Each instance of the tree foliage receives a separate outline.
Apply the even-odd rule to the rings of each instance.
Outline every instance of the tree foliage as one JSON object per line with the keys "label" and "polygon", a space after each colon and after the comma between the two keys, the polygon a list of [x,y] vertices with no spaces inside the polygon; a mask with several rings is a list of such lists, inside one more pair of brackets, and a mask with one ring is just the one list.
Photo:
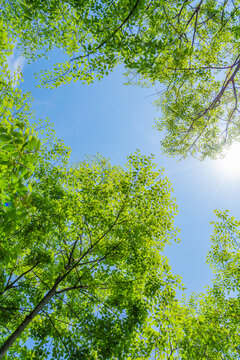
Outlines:
{"label": "tree foliage", "polygon": [[0,203],[0,359],[153,359],[231,360],[240,358],[239,248],[240,222],[229,216],[228,212],[216,212],[212,245],[207,261],[216,273],[213,283],[204,293],[180,300],[176,295],[176,289],[182,287],[179,277],[172,275],[170,266],[163,254],[164,247],[177,237],[173,222],[176,208],[169,182],[160,171],[156,170],[151,158],[138,153],[131,155],[125,168],[110,165],[109,161],[99,155],[73,165],[68,164],[69,151],[47,125],[32,123],[34,116],[30,111],[30,94],[23,94],[17,84],[21,77],[20,72],[14,75],[10,73],[7,57],[11,54],[15,40],[24,55],[30,60],[37,60],[56,47],[65,53],[67,60],[42,73],[42,85],[52,88],[74,80],[90,83],[96,78],[100,79],[120,63],[124,64],[126,73],[142,85],[159,85],[163,87],[157,105],[161,107],[162,117],[156,124],[157,128],[166,132],[162,145],[166,154],[186,156],[188,152],[201,157],[212,156],[239,136],[238,103],[239,73],[239,1],[185,0],[164,1],[126,0],[122,1],[24,0],[12,2],[4,0],[1,7],[0,64]]}
{"label": "tree foliage", "polygon": [[163,113],[156,124],[157,129],[165,131],[165,136],[161,144],[165,153],[174,156],[186,156],[189,152],[198,157],[214,156],[233,141],[239,139],[238,103],[239,99],[239,27],[238,20],[240,9],[238,0],[233,1],[225,0],[218,1],[206,0],[195,1],[191,0],[172,0],[167,2],[163,0],[129,0],[79,1],[67,0],[29,1],[28,0],[12,2],[4,0],[3,11],[5,17],[19,37],[19,45],[27,58],[32,59],[45,55],[54,47],[61,49],[66,55],[66,61],[58,63],[51,69],[42,73],[42,85],[52,87],[74,80],[90,83],[96,78],[100,79],[120,63],[124,64],[127,74],[134,77],[141,84],[160,85],[159,98],[156,102]]}
{"label": "tree foliage", "polygon": [[[151,159],[138,155],[131,155],[126,169],[110,165],[105,159],[100,157],[77,164],[69,168],[54,167],[49,171],[41,167],[38,176],[40,180],[32,190],[31,221],[18,232],[12,234],[8,240],[9,248],[2,256],[0,316],[1,336],[3,344],[0,352],[1,356],[9,349],[6,359],[24,358],[59,359],[123,359],[127,356],[131,341],[147,320],[156,294],[166,300],[174,294],[176,286],[180,286],[178,278],[172,275],[167,261],[162,254],[163,247],[176,236],[173,223],[176,207],[171,195],[171,191],[168,180],[162,176],[161,172],[154,170]],[[35,344],[31,351],[24,343],[29,337]]]}
{"label": "tree foliage", "polygon": [[30,93],[23,94],[21,90],[18,86],[21,78],[20,68],[17,73],[11,74],[8,63],[8,57],[12,54],[13,48],[12,39],[8,36],[5,25],[1,20],[0,25],[2,29],[0,40],[0,91],[1,95],[0,110],[0,117],[1,121],[0,126],[0,222],[1,226],[0,231],[1,236],[7,236],[13,229],[17,229],[18,224],[22,224],[27,220],[31,199],[31,190],[33,185],[36,180],[35,171],[38,166],[43,162],[52,161],[59,157],[64,161],[69,150],[59,141],[54,136],[54,131],[48,123],[40,121],[34,123],[34,115],[30,108],[31,102],[31,98]]}
{"label": "tree foliage", "polygon": [[140,336],[133,342],[130,359],[140,358],[149,359],[153,358],[165,360],[180,360],[187,359],[205,360],[209,359],[218,360],[231,360],[240,358],[240,326],[239,267],[240,245],[240,222],[229,216],[228,212],[222,212],[216,211],[217,221],[213,222],[214,226],[211,249],[207,257],[207,261],[216,273],[212,284],[205,293],[192,294],[187,301],[184,297],[180,300],[174,296],[166,301],[157,298],[148,322]]}
{"label": "tree foliage", "polygon": [[21,76],[20,72],[12,75],[9,69],[7,60],[12,52],[13,46],[5,28],[4,24],[1,19],[1,29],[0,46],[1,50],[0,59],[0,90],[1,94],[0,113],[1,122],[0,127],[0,200],[1,232],[5,232],[9,230],[17,218],[22,222],[26,217],[26,209],[29,203],[28,188],[27,184],[33,174],[37,157],[40,147],[40,141],[37,137],[33,127],[30,126],[31,115],[29,113],[29,94],[22,94],[21,90],[17,87],[17,83]]}

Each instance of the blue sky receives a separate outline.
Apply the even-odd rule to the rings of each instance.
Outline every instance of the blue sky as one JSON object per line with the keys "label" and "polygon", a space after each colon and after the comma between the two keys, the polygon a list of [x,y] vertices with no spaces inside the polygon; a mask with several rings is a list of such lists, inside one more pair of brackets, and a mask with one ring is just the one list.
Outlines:
{"label": "blue sky", "polygon": [[[214,220],[213,209],[223,210],[229,209],[232,215],[238,217],[239,212],[240,196],[239,188],[240,182],[240,174],[236,176],[230,176],[220,167],[216,167],[216,161],[206,160],[202,162],[192,159],[179,161],[161,156],[160,144],[161,134],[153,128],[154,118],[158,117],[158,113],[153,105],[155,89],[143,89],[139,87],[122,85],[125,81],[120,68],[115,71],[101,81],[88,86],[78,82],[62,86],[54,90],[36,88],[37,82],[34,78],[34,72],[38,71],[43,67],[47,68],[53,60],[57,61],[55,54],[50,61],[42,60],[30,65],[25,63],[23,69],[24,82],[21,86],[24,91],[31,91],[34,99],[33,108],[36,112],[37,117],[44,119],[48,117],[54,125],[57,137],[63,139],[65,144],[72,148],[71,161],[80,160],[86,155],[99,153],[109,158],[112,164],[121,165],[125,164],[127,156],[138,149],[144,154],[155,154],[155,160],[158,165],[163,167],[172,184],[177,202],[179,213],[176,219],[176,224],[181,230],[180,236],[181,240],[180,244],[174,244],[166,250],[166,254],[169,258],[173,271],[182,277],[188,293],[203,291],[205,286],[211,283],[212,273],[205,261],[206,253],[210,248],[210,237],[212,233],[212,227],[209,222]],[[12,58],[12,64],[19,60]]]}

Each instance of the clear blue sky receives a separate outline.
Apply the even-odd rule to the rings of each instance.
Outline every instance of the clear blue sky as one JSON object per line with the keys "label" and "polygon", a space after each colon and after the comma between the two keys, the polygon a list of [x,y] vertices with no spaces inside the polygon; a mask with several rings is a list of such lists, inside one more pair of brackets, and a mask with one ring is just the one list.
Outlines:
{"label": "clear blue sky", "polygon": [[240,200],[240,175],[236,177],[225,176],[224,171],[216,168],[216,162],[207,160],[203,162],[193,159],[183,160],[179,162],[173,159],[168,159],[161,155],[160,144],[161,133],[153,129],[154,119],[159,115],[152,104],[155,97],[151,96],[156,90],[123,85],[124,79],[120,68],[101,81],[88,86],[78,83],[65,85],[53,90],[35,88],[37,82],[34,78],[33,74],[44,66],[49,67],[50,62],[42,60],[30,65],[25,64],[23,70],[24,82],[22,86],[23,90],[32,92],[34,99],[33,107],[38,117],[43,119],[47,117],[53,122],[57,137],[63,139],[65,144],[71,147],[72,151],[71,160],[81,160],[86,155],[100,153],[111,160],[112,164],[124,165],[128,155],[138,149],[144,154],[154,153],[156,157],[156,163],[165,168],[165,172],[172,184],[179,209],[179,213],[176,219],[176,224],[181,230],[181,243],[173,245],[166,250],[174,273],[181,275],[189,293],[193,291],[198,292],[204,290],[204,286],[211,283],[212,273],[205,261],[205,258],[210,247],[210,238],[212,231],[210,221],[214,220],[213,210],[217,208],[222,210],[229,209],[232,215],[238,217]]}

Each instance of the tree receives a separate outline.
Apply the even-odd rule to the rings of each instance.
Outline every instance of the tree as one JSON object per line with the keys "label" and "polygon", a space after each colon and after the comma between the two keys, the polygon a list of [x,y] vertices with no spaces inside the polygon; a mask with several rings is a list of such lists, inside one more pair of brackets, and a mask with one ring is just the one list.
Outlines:
{"label": "tree", "polygon": [[3,4],[3,14],[20,38],[19,43],[24,55],[31,59],[45,55],[54,47],[62,49],[66,55],[66,61],[55,65],[53,69],[42,73],[42,84],[51,87],[58,86],[63,83],[78,80],[88,83],[107,74],[119,63],[123,63],[126,69],[126,73],[136,78],[138,83],[151,85],[158,84],[162,85],[162,94],[157,102],[163,114],[156,124],[157,129],[166,131],[166,135],[162,142],[163,151],[172,156],[186,156],[189,152],[198,157],[214,156],[233,141],[239,139],[238,103],[239,73],[239,29],[238,18],[240,10],[238,0],[232,2],[228,0],[214,1],[172,0],[167,2],[163,0],[146,1],[142,0],[130,1],[76,1],[70,0],[28,1],[28,0],[12,2],[5,0]]}
{"label": "tree", "polygon": [[[11,260],[6,265],[1,261],[1,280],[0,321],[2,346],[0,350],[0,358],[9,359],[21,358],[28,359],[45,359],[49,357],[53,359],[125,359],[132,340],[146,322],[155,295],[168,297],[168,288],[173,294],[180,280],[172,275],[167,261],[162,254],[163,247],[176,236],[173,223],[176,207],[171,195],[171,191],[168,180],[162,177],[161,172],[154,170],[151,158],[137,154],[130,156],[126,169],[110,165],[108,161],[99,156],[77,164],[69,168],[57,166],[50,169],[40,166],[38,175],[39,181],[34,187],[32,194],[31,221],[8,239],[11,252]],[[25,342],[30,338],[34,344],[31,351]]]}
{"label": "tree", "polygon": [[25,222],[28,218],[31,199],[31,193],[36,177],[35,171],[37,164],[44,162],[46,167],[48,156],[53,161],[59,158],[64,162],[70,149],[63,146],[62,142],[55,138],[53,130],[46,120],[45,124],[43,121],[34,122],[34,115],[31,111],[31,98],[29,93],[23,94],[21,90],[18,86],[21,79],[22,79],[20,70],[15,74],[11,74],[8,64],[8,56],[12,55],[13,47],[12,40],[9,36],[4,23],[0,20],[1,31],[0,44],[0,91],[1,95],[0,112],[0,117],[1,121],[0,128],[0,237],[4,240],[15,230]]}
{"label": "tree", "polygon": [[[11,38],[9,38],[2,20],[1,21],[1,27],[2,31],[0,41],[1,52],[0,55],[0,90],[1,94],[0,115],[1,120],[0,131],[0,187],[1,215],[3,215],[3,206],[7,207],[13,204],[12,208],[16,208],[19,197],[26,195],[27,188],[24,184],[30,177],[34,170],[34,163],[36,159],[36,155],[40,146],[40,142],[35,136],[34,130],[30,126],[29,121],[32,117],[29,114],[29,107],[27,101],[30,94],[22,94],[17,86],[17,82],[21,76],[20,72],[16,74],[11,74],[7,62],[7,58],[12,52],[13,45],[11,43]],[[18,193],[18,199],[15,197]]]}
{"label": "tree", "polygon": [[[186,0],[174,1],[121,1],[28,0],[12,2],[5,0],[2,5],[3,24],[0,81],[3,100],[1,105],[0,152],[1,177],[0,181],[1,201],[12,205],[1,208],[0,229],[0,337],[1,341],[0,358],[11,359],[133,359],[156,357],[160,359],[239,359],[240,348],[239,309],[239,222],[224,213],[218,212],[208,261],[217,273],[213,283],[204,294],[194,295],[187,302],[177,299],[175,289],[181,286],[179,278],[171,274],[170,267],[162,252],[165,245],[176,236],[173,219],[176,208],[167,179],[154,170],[151,159],[137,154],[130,156],[126,169],[110,165],[108,161],[99,156],[69,167],[67,163],[68,151],[61,142],[40,141],[37,130],[29,124],[29,100],[14,84],[6,67],[6,56],[11,50],[13,41],[17,39],[24,55],[33,60],[48,53],[54,46],[64,50],[68,58],[66,62],[57,64],[53,71],[43,73],[42,84],[53,87],[73,79],[89,83],[96,77],[101,78],[121,62],[125,65],[127,73],[137,78],[139,85],[162,83],[164,93],[158,103],[163,110],[163,119],[157,124],[157,128],[168,130],[162,144],[167,154],[185,156],[187,152],[204,157],[208,155],[212,156],[224,146],[238,137],[238,72],[240,67],[238,49],[239,26],[236,21],[239,11],[238,1],[232,4],[225,0],[217,3],[209,0],[196,2]],[[12,39],[7,39],[7,31],[12,34]],[[56,166],[59,157],[62,162]],[[224,80],[221,73],[225,71]]]}
{"label": "tree", "polygon": [[224,360],[240,359],[240,305],[239,290],[240,279],[239,275],[240,235],[240,222],[229,216],[227,212],[216,211],[217,221],[213,222],[214,226],[211,249],[207,257],[207,261],[215,271],[215,275],[212,286],[208,287],[206,293],[192,294],[188,300],[184,298],[179,300],[176,296],[168,297],[165,301],[156,298],[151,317],[136,341],[132,343],[131,358],[151,358],[151,355],[157,359],[179,360],[188,359],[201,360],[205,359]]}

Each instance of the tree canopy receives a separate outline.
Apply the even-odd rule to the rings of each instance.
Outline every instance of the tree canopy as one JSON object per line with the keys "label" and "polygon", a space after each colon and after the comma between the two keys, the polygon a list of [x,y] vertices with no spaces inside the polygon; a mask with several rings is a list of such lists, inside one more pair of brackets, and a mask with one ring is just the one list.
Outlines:
{"label": "tree canopy", "polygon": [[1,50],[0,59],[0,91],[1,95],[0,112],[1,123],[0,124],[0,201],[1,205],[0,210],[0,233],[7,235],[11,232],[13,228],[17,229],[17,222],[23,223],[28,216],[28,212],[31,200],[31,192],[32,186],[36,180],[35,170],[40,164],[45,163],[45,168],[49,161],[54,161],[59,158],[64,162],[69,150],[63,144],[54,137],[54,131],[47,121],[40,121],[34,122],[35,119],[34,114],[31,110],[31,98],[30,93],[23,94],[21,90],[17,85],[21,79],[20,69],[16,74],[11,74],[9,68],[7,59],[11,54],[13,49],[12,40],[7,33],[5,24],[1,21],[0,25],[2,29],[0,40],[0,46]]}
{"label": "tree canopy", "polygon": [[190,153],[201,158],[208,156],[213,157],[234,140],[239,140],[238,102],[239,98],[239,28],[238,19],[240,10],[238,1],[223,0],[219,1],[206,0],[197,2],[192,0],[172,0],[167,2],[163,0],[138,0],[114,1],[110,0],[76,1],[66,0],[32,1],[24,0],[12,2],[3,0],[3,14],[10,25],[9,30],[16,36],[23,54],[30,60],[46,55],[53,48],[61,49],[65,54],[66,61],[57,63],[53,69],[48,69],[41,74],[42,86],[55,87],[63,83],[79,80],[87,84],[106,75],[119,63],[124,64],[127,74],[137,83],[155,85],[159,87],[159,98],[156,102],[161,110],[161,117],[156,123],[157,128],[164,131],[165,136],[161,143],[164,152],[172,156],[186,156]]}
{"label": "tree canopy", "polygon": [[0,63],[0,90],[1,94],[0,113],[1,122],[0,127],[0,198],[1,206],[0,210],[1,220],[1,231],[6,231],[11,228],[12,222],[16,220],[16,215],[22,222],[26,215],[24,208],[28,206],[28,188],[26,185],[34,171],[34,166],[40,146],[40,141],[35,135],[34,128],[30,126],[29,121],[32,117],[29,113],[29,94],[22,94],[21,90],[16,86],[17,82],[21,76],[20,73],[15,74],[11,74],[8,67],[7,58],[11,54],[13,46],[4,25],[2,19],[0,22],[1,29],[0,46],[1,50]]}
{"label": "tree canopy", "polygon": [[48,54],[51,49],[58,48],[66,54],[66,60],[41,73],[41,85],[53,88],[73,80],[89,83],[96,78],[100,79],[119,64],[123,64],[132,84],[162,86],[162,92],[157,102],[163,117],[155,123],[158,129],[166,132],[161,147],[171,156],[186,156],[189,152],[199,157],[213,156],[225,146],[238,138],[239,122],[238,118],[239,24],[240,1],[184,0],[175,1],[152,0],[97,1],[59,0],[4,0],[1,7],[0,62],[0,203],[0,357],[5,360],[20,359],[104,359],[162,359],[231,360],[240,358],[240,310],[239,296],[240,222],[225,212],[216,211],[211,249],[206,260],[215,272],[214,280],[205,293],[194,294],[188,299],[177,297],[177,290],[184,291],[180,278],[172,273],[168,260],[164,255],[164,247],[178,238],[174,220],[177,208],[169,181],[161,170],[157,170],[151,156],[145,156],[137,152],[129,156],[125,167],[114,166],[100,154],[72,165],[68,162],[70,150],[55,135],[50,125],[40,121],[35,123],[30,94],[23,94],[18,84],[22,73],[11,74],[7,63],[15,42],[30,62]]}
{"label": "tree canopy", "polygon": [[157,299],[149,320],[143,330],[142,334],[133,345],[130,359],[136,359],[140,358],[149,359],[153,358],[175,360],[192,359],[201,360],[206,359],[227,360],[240,359],[240,348],[239,344],[240,338],[239,267],[240,243],[240,222],[229,215],[227,211],[223,212],[216,211],[217,220],[213,222],[214,228],[211,249],[207,257],[207,261],[214,270],[215,274],[212,285],[208,287],[206,293],[192,294],[189,299],[173,297],[166,302],[162,299]]}
{"label": "tree canopy", "polygon": [[[40,180],[33,188],[31,196],[31,219],[21,230],[12,234],[8,239],[9,248],[2,252],[1,273],[1,298],[0,315],[1,337],[3,344],[0,350],[0,358],[9,350],[5,359],[22,358],[61,359],[66,357],[70,359],[122,359],[127,355],[131,340],[146,322],[156,294],[166,300],[174,295],[176,286],[180,286],[179,279],[172,275],[167,261],[162,254],[163,247],[176,236],[173,224],[173,219],[176,208],[168,181],[159,171],[155,171],[150,158],[137,155],[131,155],[126,170],[110,165],[105,159],[100,157],[77,164],[69,169],[52,167],[50,172],[41,167],[38,176]],[[25,344],[28,337],[35,343],[31,351]]]}

